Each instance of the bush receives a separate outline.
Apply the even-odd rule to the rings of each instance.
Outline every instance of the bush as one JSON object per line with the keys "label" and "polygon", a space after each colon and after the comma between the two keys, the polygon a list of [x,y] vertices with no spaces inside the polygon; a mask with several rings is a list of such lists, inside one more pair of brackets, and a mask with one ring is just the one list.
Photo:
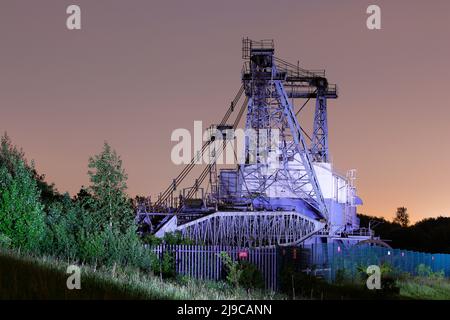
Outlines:
{"label": "bush", "polygon": [[175,261],[174,255],[173,253],[169,251],[165,251],[162,255],[162,259],[160,259],[155,255],[151,256],[151,269],[154,273],[159,275],[162,278],[176,278]]}
{"label": "bush", "polygon": [[117,230],[106,229],[97,233],[86,235],[82,234],[80,241],[80,260],[90,264],[94,263],[99,266],[112,266],[116,264],[142,269],[147,271],[151,269],[155,271],[161,268],[155,268],[155,257],[149,250],[145,248],[135,231],[135,227],[130,227],[126,233],[122,233]]}
{"label": "bush", "polygon": [[[337,269],[336,271],[334,283],[338,285],[341,285],[349,281],[350,277],[345,269]],[[367,276],[367,275],[364,269],[364,275]]]}
{"label": "bush", "polygon": [[72,204],[71,199],[66,195],[61,202],[55,202],[50,205],[45,219],[46,225],[46,230],[44,239],[41,246],[44,253],[50,254],[59,257],[73,259],[79,258],[79,243],[78,239],[80,231],[84,224],[83,214],[81,212],[82,209],[76,204]]}
{"label": "bush", "polygon": [[328,289],[326,288],[330,286],[321,279],[313,276],[309,274],[302,272],[295,271],[295,269],[292,265],[288,265],[283,268],[281,275],[281,288],[282,292],[289,294],[293,298],[306,297],[311,298],[319,296]]}
{"label": "bush", "polygon": [[419,276],[423,276],[425,277],[429,276],[432,272],[431,267],[424,264],[421,264],[417,266],[417,272]]}
{"label": "bush", "polygon": [[153,234],[146,234],[146,235],[142,237],[142,242],[145,244],[152,246],[158,245],[162,244],[162,239],[157,237]]}
{"label": "bush", "polygon": [[225,267],[226,271],[226,279],[228,283],[235,287],[238,287],[240,278],[243,271],[239,268],[239,264],[237,261],[233,261],[231,257],[225,252],[221,252],[220,256]]}
{"label": "bush", "polygon": [[5,235],[1,234],[0,235],[0,248],[9,248],[11,246],[11,242],[12,242],[10,238]]}
{"label": "bush", "polygon": [[260,271],[256,267],[256,266],[252,264],[247,261],[239,261],[239,267],[242,271],[239,278],[239,285],[246,289],[264,289],[265,285],[263,277]]}
{"label": "bush", "polygon": [[106,254],[106,250],[104,240],[104,234],[99,232],[95,234],[85,235],[83,234],[80,240],[80,259],[84,262],[91,264],[102,264],[105,262]]}
{"label": "bush", "polygon": [[143,243],[147,244],[151,246],[154,246],[162,244],[175,245],[182,245],[180,244],[189,245],[195,244],[192,240],[185,238],[182,236],[181,232],[177,231],[173,232],[167,232],[165,233],[163,238],[159,238],[157,237],[153,234],[147,234],[144,236],[142,238]]}
{"label": "bush", "polygon": [[400,289],[397,285],[397,279],[391,276],[383,276],[381,282],[381,292],[386,296],[390,296],[397,295],[400,293]]}
{"label": "bush", "polygon": [[113,231],[107,230],[106,233],[108,235],[106,245],[108,246],[110,254],[108,257],[107,263],[110,265],[117,262],[125,265],[139,268],[145,270],[150,270],[154,259],[154,257],[150,251],[144,247],[142,242],[136,232],[136,228],[132,226],[127,229],[125,233],[122,233],[118,231]]}
{"label": "bush", "polygon": [[431,267],[427,265],[423,264],[419,264],[417,268],[417,272],[418,276],[423,277],[427,277],[431,279],[437,279],[437,280],[446,278],[445,277],[445,273],[443,270],[435,272],[433,272]]}
{"label": "bush", "polygon": [[181,233],[182,232],[176,231],[174,232],[169,232],[165,233],[163,238],[163,242],[170,245],[178,245],[182,244],[187,245],[191,245],[195,243],[191,240],[183,237]]}
{"label": "bush", "polygon": [[234,261],[226,252],[221,252],[220,256],[225,267],[226,275],[227,282],[231,285],[236,288],[241,287],[247,289],[263,289],[265,284],[261,272],[254,265],[247,261],[243,260],[238,261]]}

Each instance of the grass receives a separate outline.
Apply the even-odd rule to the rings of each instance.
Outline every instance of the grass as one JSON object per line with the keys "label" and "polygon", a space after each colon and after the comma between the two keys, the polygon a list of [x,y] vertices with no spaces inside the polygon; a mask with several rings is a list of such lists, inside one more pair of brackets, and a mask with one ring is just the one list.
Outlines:
{"label": "grass", "polygon": [[443,300],[450,300],[450,279],[444,279],[424,277],[409,277],[409,278],[398,280],[397,284],[400,288],[400,297],[408,299]]}
{"label": "grass", "polygon": [[[67,276],[66,267],[73,262],[60,260],[53,257],[43,257],[35,256],[10,250],[0,249],[0,299],[50,299],[54,300],[77,299],[85,300],[94,299],[150,299],[159,300],[163,299],[176,300],[224,300],[287,299],[292,298],[290,282],[285,290],[286,295],[258,290],[249,291],[232,287],[224,282],[204,281],[182,278],[167,280],[161,280],[158,276],[132,268],[119,266],[97,268],[86,265],[81,266],[81,290],[68,290],[66,286]],[[450,300],[450,279],[423,276],[419,277],[405,275],[397,279],[396,283],[400,290],[399,294],[387,296],[381,293],[368,290],[360,284],[351,283],[335,284],[328,284],[322,281],[303,276],[295,280],[295,299],[339,299],[401,299]]]}
{"label": "grass", "polygon": [[419,271],[420,276],[414,276],[408,273],[400,272],[391,272],[381,278],[382,290],[369,290],[366,285],[366,279],[362,273],[360,277],[343,277],[341,280],[334,283],[330,283],[322,279],[302,273],[293,272],[288,269],[283,273],[282,282],[282,289],[289,297],[296,299],[298,295],[302,299],[327,300],[351,300],[355,299],[360,300],[450,300],[450,279],[445,277],[444,273],[436,272],[431,272],[420,273]]}
{"label": "grass", "polygon": [[8,250],[0,250],[0,299],[50,299],[54,300],[77,299],[146,299],[203,300],[226,300],[283,299],[287,297],[269,292],[255,290],[249,291],[233,288],[223,282],[201,281],[183,278],[176,280],[162,280],[157,276],[134,269],[114,266],[110,267],[96,268],[85,265],[81,266],[81,290],[68,290],[66,286],[67,277],[66,268],[72,262],[59,260],[52,257],[43,257],[33,256]]}
{"label": "grass", "polygon": [[323,279],[317,278],[311,275],[307,275],[302,273],[296,273],[290,280],[286,278],[283,279],[282,287],[284,292],[289,295],[290,298],[299,299],[324,300],[394,300],[399,299],[399,296],[388,290],[369,290],[366,286],[364,281],[345,280],[339,283],[329,283]]}
{"label": "grass", "polygon": [[[310,299],[321,300],[351,300],[355,299],[360,300],[450,300],[450,279],[443,280],[431,279],[423,277],[408,277],[410,278],[397,280],[396,284],[399,288],[399,293],[387,293],[380,290],[369,290],[363,285],[359,285],[354,283],[332,284],[325,283],[306,288],[298,288],[301,297]],[[289,296],[292,298],[292,294]]]}

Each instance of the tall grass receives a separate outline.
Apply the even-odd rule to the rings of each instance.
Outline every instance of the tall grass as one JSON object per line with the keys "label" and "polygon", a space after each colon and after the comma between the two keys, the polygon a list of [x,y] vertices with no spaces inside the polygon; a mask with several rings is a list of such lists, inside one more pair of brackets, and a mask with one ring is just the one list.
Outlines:
{"label": "tall grass", "polygon": [[[81,290],[68,290],[66,286],[67,277],[66,270],[67,266],[73,263],[69,260],[65,261],[48,256],[35,256],[25,253],[0,248],[0,299],[54,299],[58,300],[67,299],[145,299],[204,300],[242,300],[265,299],[288,299],[287,295],[279,294],[257,290],[245,290],[241,288],[235,288],[223,282],[203,281],[185,278],[178,278],[174,280],[161,280],[159,276],[129,267],[114,266],[97,268],[90,265],[81,265]],[[295,285],[296,296],[289,298],[302,299],[382,299],[386,298],[376,292],[371,292],[359,286],[351,285],[334,285],[323,283],[314,285],[303,279]],[[392,299],[425,299],[450,300],[450,279],[423,276],[419,277],[404,276],[397,280],[397,284],[400,288],[400,294]]]}
{"label": "tall grass", "polygon": [[442,279],[426,277],[409,277],[411,278],[402,279],[397,282],[400,288],[400,295],[404,298],[412,299],[441,300],[450,300],[450,279]]}
{"label": "tall grass", "polygon": [[183,278],[176,281],[161,280],[158,276],[143,272],[137,269],[120,267],[116,266],[98,268],[86,265],[81,266],[81,290],[68,290],[66,286],[67,277],[66,270],[71,261],[63,261],[47,256],[43,257],[33,256],[3,249],[0,253],[0,299],[7,299],[139,299],[225,300],[240,299],[244,300],[261,299],[284,299],[285,296],[257,290],[245,290],[238,288],[234,288],[222,282],[201,281]]}

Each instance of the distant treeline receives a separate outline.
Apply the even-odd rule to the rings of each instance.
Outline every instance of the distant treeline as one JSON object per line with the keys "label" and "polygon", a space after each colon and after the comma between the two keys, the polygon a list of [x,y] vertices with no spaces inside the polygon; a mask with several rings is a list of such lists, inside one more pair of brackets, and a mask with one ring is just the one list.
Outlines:
{"label": "distant treeline", "polygon": [[393,247],[417,251],[437,253],[450,253],[450,217],[428,218],[420,221],[413,225],[404,228],[400,224],[388,221],[383,218],[359,214],[360,222],[361,227],[368,227],[371,220],[373,226],[375,221],[381,222],[374,229],[376,236],[380,237]]}

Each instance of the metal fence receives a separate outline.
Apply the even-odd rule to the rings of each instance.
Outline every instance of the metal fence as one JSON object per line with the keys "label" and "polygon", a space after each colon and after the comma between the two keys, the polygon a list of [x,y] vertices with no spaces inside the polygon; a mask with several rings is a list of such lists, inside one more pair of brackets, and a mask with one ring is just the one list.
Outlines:
{"label": "metal fence", "polygon": [[395,272],[406,272],[417,276],[419,266],[423,265],[434,273],[443,271],[446,277],[450,277],[450,254],[434,254],[366,245],[351,246],[347,247],[341,244],[333,243],[331,244],[307,245],[300,247],[279,247],[245,248],[225,246],[179,245],[161,245],[148,247],[162,259],[165,253],[171,253],[176,273],[197,279],[212,280],[225,280],[226,271],[220,253],[225,252],[234,260],[245,260],[254,265],[261,273],[264,280],[266,289],[275,291],[280,288],[281,273],[288,265],[292,267],[294,271],[310,273],[331,282],[335,281],[337,274],[341,273],[356,280],[369,265],[380,265],[387,264],[393,268]]}
{"label": "metal fence", "polygon": [[334,243],[332,244],[324,244],[304,246],[300,249],[302,258],[301,267],[304,271],[311,272],[322,276],[330,281],[336,280],[336,275],[340,273],[348,277],[355,278],[370,265],[386,265],[392,268],[393,272],[402,273],[408,273],[412,275],[419,275],[419,266],[422,265],[422,270],[434,272],[444,272],[446,277],[450,277],[450,254],[438,254],[418,252],[407,250],[387,248],[378,246],[360,245],[347,247],[341,244]]}
{"label": "metal fence", "polygon": [[234,261],[241,260],[245,260],[254,265],[261,273],[264,280],[266,289],[276,291],[278,288],[278,279],[279,267],[277,250],[276,246],[259,248],[244,248],[224,246],[183,245],[164,245],[153,246],[149,248],[162,259],[163,255],[167,253],[171,254],[174,260],[175,272],[180,275],[185,275],[196,279],[215,280],[224,280],[226,273],[221,256],[221,252],[226,252]]}

